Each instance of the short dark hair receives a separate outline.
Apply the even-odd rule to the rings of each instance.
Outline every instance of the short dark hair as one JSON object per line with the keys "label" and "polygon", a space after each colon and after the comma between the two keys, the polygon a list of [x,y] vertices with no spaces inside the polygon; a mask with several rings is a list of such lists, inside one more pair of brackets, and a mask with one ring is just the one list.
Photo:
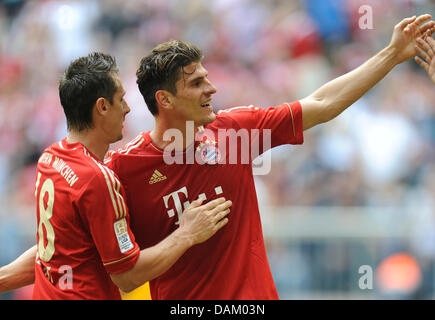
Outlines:
{"label": "short dark hair", "polygon": [[93,52],[87,56],[78,58],[71,63],[66,70],[60,81],[59,88],[60,101],[66,116],[68,130],[72,130],[81,131],[93,127],[92,118],[92,112],[95,102],[101,97],[108,99],[110,103],[113,103],[113,97],[118,88],[118,86],[113,76],[119,72],[116,63],[116,59],[109,55],[98,52]]}
{"label": "short dark hair", "polygon": [[176,83],[179,79],[182,68],[193,62],[198,62],[202,60],[203,56],[201,50],[192,44],[178,40],[171,40],[155,47],[150,54],[142,58],[138,69],[136,73],[138,87],[150,111],[154,115],[158,115],[157,103],[155,97],[155,93],[159,90],[166,90],[176,95]]}

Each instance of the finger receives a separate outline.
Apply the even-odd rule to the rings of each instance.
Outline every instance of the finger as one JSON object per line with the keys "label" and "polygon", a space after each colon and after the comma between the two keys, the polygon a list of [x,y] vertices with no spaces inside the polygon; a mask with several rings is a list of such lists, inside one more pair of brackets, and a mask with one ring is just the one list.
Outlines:
{"label": "finger", "polygon": [[419,25],[425,21],[426,21],[432,18],[433,17],[429,14],[423,14],[416,18],[415,22],[414,23],[418,25]]}
{"label": "finger", "polygon": [[425,38],[426,42],[431,48],[434,53],[435,51],[435,40],[430,36]]}
{"label": "finger", "polygon": [[428,68],[429,68],[428,64],[420,58],[416,56],[415,58],[414,58],[417,63],[427,72],[428,72]]}
{"label": "finger", "polygon": [[192,209],[200,206],[204,200],[204,198],[200,197],[202,198],[199,198],[193,201],[187,208],[188,209]]}
{"label": "finger", "polygon": [[212,210],[213,209],[217,206],[225,202],[225,198],[224,197],[220,197],[220,198],[213,200],[204,205],[203,204],[204,209],[208,210]]}
{"label": "finger", "polygon": [[429,44],[426,40],[426,39],[421,38],[417,38],[416,42],[416,46],[428,53],[430,53],[432,50],[431,46]]}
{"label": "finger", "polygon": [[427,38],[421,39],[423,38],[418,38],[417,41],[417,46],[424,50],[431,56],[433,56],[435,53],[435,40],[434,40],[431,38]]}
{"label": "finger", "polygon": [[416,48],[418,54],[426,61],[430,61],[430,57],[429,56],[426,52],[427,51],[425,51],[418,46],[414,47]]}
{"label": "finger", "polygon": [[213,209],[210,212],[211,215],[215,215],[219,213],[221,211],[225,210],[231,206],[232,204],[233,203],[229,200],[225,201],[227,202],[221,204],[217,206]]}
{"label": "finger", "polygon": [[429,21],[431,22],[426,23],[419,27],[419,30],[422,34],[428,31],[432,30],[435,25],[435,22],[433,21]]}
{"label": "finger", "polygon": [[229,208],[223,211],[221,211],[213,218],[215,218],[214,221],[218,222],[224,218],[230,213],[230,209]]}
{"label": "finger", "polygon": [[216,231],[219,230],[227,224],[229,220],[227,219],[229,218],[225,218],[221,220],[215,225],[215,229]]}
{"label": "finger", "polygon": [[[422,50],[430,57],[434,56],[435,50],[433,50],[430,44],[426,41],[420,38],[418,39],[417,40],[417,47]],[[426,57],[422,57],[426,60],[431,60]]]}
{"label": "finger", "polygon": [[412,17],[403,19],[397,26],[401,29],[403,30],[406,26],[416,20],[416,16],[414,16]]}

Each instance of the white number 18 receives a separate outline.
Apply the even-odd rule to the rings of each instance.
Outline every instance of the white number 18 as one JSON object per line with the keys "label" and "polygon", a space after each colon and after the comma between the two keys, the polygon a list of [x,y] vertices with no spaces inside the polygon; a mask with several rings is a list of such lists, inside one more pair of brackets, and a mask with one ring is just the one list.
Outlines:
{"label": "white number 18", "polygon": [[[54,244],[55,237],[54,230],[49,220],[52,216],[53,211],[54,195],[54,185],[52,180],[48,178],[44,182],[40,190],[39,195],[39,220],[38,233],[39,237],[38,246],[38,251],[40,259],[47,262],[51,259],[55,251]],[[37,195],[39,183],[40,183],[41,173],[38,172],[36,186],[35,197]],[[43,226],[45,227],[47,239],[47,244],[48,245],[44,246],[44,237]],[[47,204],[45,207],[44,202],[45,194],[48,194],[47,200]]]}

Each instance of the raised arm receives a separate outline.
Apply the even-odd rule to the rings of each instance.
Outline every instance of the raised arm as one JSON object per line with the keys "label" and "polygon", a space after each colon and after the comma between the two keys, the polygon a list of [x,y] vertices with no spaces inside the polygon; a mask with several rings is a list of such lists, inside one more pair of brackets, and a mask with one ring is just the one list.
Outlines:
{"label": "raised arm", "polygon": [[15,260],[9,264],[0,268],[0,292],[10,291],[33,283],[35,276],[35,261],[37,249],[36,245],[29,249],[20,256]]}
{"label": "raised arm", "polygon": [[422,58],[416,56],[415,59],[418,64],[425,70],[434,84],[435,84],[435,41],[429,34],[428,36],[417,39],[417,52]]}
{"label": "raised arm", "polygon": [[357,68],[329,82],[317,90],[309,96],[301,100],[303,124],[303,129],[306,130],[318,124],[332,120],[361,97],[382,79],[397,65],[414,57],[417,53],[416,44],[416,40],[421,37],[430,29],[435,25],[433,21],[420,25],[424,22],[431,19],[431,15],[427,14],[417,17],[407,18],[403,20],[395,26],[390,44],[373,57]]}
{"label": "raised arm", "polygon": [[199,199],[193,202],[184,212],[180,221],[180,227],[167,237],[156,245],[142,250],[138,260],[133,268],[120,274],[111,274],[112,281],[124,292],[129,292],[162,274],[168,270],[184,253],[188,249],[194,245],[204,242],[216,233],[220,229],[227,224],[228,220],[226,217],[230,211],[231,201],[227,201],[223,198],[219,198],[204,205],[200,206],[203,200]]}

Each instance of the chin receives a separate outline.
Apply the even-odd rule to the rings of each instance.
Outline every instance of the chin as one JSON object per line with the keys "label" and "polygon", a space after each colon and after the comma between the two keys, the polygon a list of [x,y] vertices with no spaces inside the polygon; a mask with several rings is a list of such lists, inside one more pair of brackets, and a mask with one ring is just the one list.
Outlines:
{"label": "chin", "polygon": [[204,124],[208,124],[211,123],[216,120],[216,115],[213,111],[207,118],[208,119],[206,119]]}
{"label": "chin", "polygon": [[209,114],[198,117],[195,118],[197,119],[192,119],[189,121],[194,121],[196,127],[197,126],[201,126],[209,124],[216,120],[216,115],[213,111],[209,113]]}
{"label": "chin", "polygon": [[110,143],[115,143],[123,139],[123,134],[120,134],[117,138],[113,139],[114,140]]}

